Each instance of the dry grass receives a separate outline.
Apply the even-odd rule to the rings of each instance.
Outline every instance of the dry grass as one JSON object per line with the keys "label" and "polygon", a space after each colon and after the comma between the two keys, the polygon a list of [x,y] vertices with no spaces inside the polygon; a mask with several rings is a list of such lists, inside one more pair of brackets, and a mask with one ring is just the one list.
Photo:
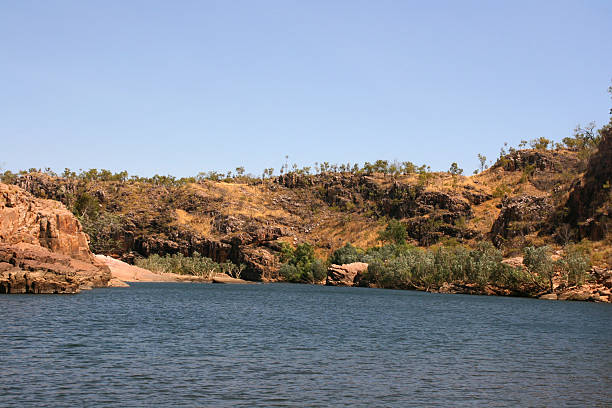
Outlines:
{"label": "dry grass", "polygon": [[213,231],[212,224],[213,218],[201,215],[197,215],[191,214],[181,209],[176,209],[175,211],[177,224],[191,227],[192,230],[203,236],[213,236]]}

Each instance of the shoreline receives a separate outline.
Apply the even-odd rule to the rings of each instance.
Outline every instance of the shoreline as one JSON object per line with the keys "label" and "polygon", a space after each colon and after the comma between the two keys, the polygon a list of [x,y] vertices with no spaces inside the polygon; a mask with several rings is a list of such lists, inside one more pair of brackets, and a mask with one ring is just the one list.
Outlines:
{"label": "shoreline", "polygon": [[[437,288],[420,288],[416,287],[406,288],[383,288],[376,286],[362,286],[368,288],[407,290],[434,293],[491,296],[528,298],[546,300],[586,301],[601,303],[612,303],[611,291],[601,284],[586,284],[579,287],[572,287],[562,291],[550,293],[539,293],[531,294],[510,292],[506,289],[498,288],[487,285],[483,288],[468,284],[446,283]],[[109,282],[108,287],[129,287],[129,284],[134,282],[161,283],[175,282],[192,283],[237,284],[282,283],[292,283],[281,281],[257,282],[234,278],[223,274],[218,274],[210,278],[206,278],[192,275],[166,274],[158,274],[143,268],[132,265],[105,255],[94,255],[97,259],[109,267],[112,278]],[[321,281],[313,285],[330,286],[361,287],[353,285],[331,285]]]}
{"label": "shoreline", "polygon": [[147,282],[151,283],[160,282],[181,282],[204,283],[233,284],[248,284],[257,283],[231,277],[226,275],[218,274],[210,278],[208,278],[192,275],[183,275],[171,273],[166,273],[160,274],[132,265],[126,263],[108,256],[96,254],[95,258],[106,265],[111,270],[111,279],[107,287],[129,287],[129,283],[138,282]]}

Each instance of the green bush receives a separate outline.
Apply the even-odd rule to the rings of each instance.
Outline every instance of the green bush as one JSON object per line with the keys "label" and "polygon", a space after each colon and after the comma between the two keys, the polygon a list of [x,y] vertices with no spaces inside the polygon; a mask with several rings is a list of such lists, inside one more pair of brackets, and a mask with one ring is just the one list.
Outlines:
{"label": "green bush", "polygon": [[282,265],[279,271],[279,275],[285,280],[289,282],[298,282],[313,283],[321,281],[325,279],[327,272],[327,267],[325,263],[315,257],[314,248],[310,243],[304,243],[297,246],[295,250],[283,247],[282,253],[281,257],[286,259],[286,263]]}
{"label": "green bush", "polygon": [[368,269],[362,276],[361,282],[365,285],[371,284],[385,288],[411,288],[428,289],[438,287],[445,283],[461,283],[474,284],[481,287],[489,284],[507,288],[516,291],[523,291],[532,281],[529,275],[502,263],[502,253],[491,244],[487,242],[480,244],[476,249],[470,249],[459,245],[451,247],[441,247],[431,250],[426,250],[406,245],[389,245],[369,249],[363,257],[363,261],[368,263]]}
{"label": "green bush", "polygon": [[406,228],[399,220],[391,219],[386,226],[385,230],[379,232],[379,239],[383,242],[398,244],[399,245],[405,243],[407,237],[407,233]]}
{"label": "green bush", "polygon": [[549,254],[550,250],[549,246],[535,247],[531,246],[524,249],[524,258],[523,262],[524,264],[532,275],[534,283],[542,289],[547,289],[552,292],[553,289],[554,263]]}
{"label": "green bush", "polygon": [[89,244],[92,252],[109,254],[112,253],[120,253],[123,249],[120,241],[120,237],[123,232],[123,227],[124,223],[121,217],[115,214],[102,211],[93,215],[86,213],[82,216],[78,215],[77,217],[81,224],[84,232],[89,236],[90,240]]}
{"label": "green bush", "polygon": [[363,256],[363,251],[347,242],[345,246],[340,248],[333,252],[328,262],[332,264],[341,265],[361,261]]}
{"label": "green bush", "polygon": [[559,264],[567,278],[568,285],[580,285],[584,283],[586,279],[590,265],[590,259],[578,246],[567,246],[565,249],[565,255],[559,260]]}

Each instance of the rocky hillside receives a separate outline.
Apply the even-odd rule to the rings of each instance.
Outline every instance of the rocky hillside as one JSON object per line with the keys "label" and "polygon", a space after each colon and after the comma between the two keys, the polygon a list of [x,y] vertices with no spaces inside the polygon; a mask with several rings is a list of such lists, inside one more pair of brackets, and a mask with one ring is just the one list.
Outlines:
{"label": "rocky hillside", "polygon": [[600,240],[606,237],[612,229],[612,124],[602,128],[601,135],[602,139],[596,152],[589,159],[586,171],[583,177],[575,181],[573,188],[566,204],[567,212],[566,221],[572,226],[577,229],[580,236],[596,240]]}
{"label": "rocky hillside", "polygon": [[0,293],[75,293],[84,288],[106,286],[111,274],[107,267],[95,259],[89,248],[87,237],[74,215],[62,204],[57,201],[38,199],[18,187],[0,183]]}
{"label": "rocky hillside", "polygon": [[[397,219],[405,225],[412,243],[423,247],[441,243],[474,245],[483,240],[491,240],[508,255],[527,245],[562,244],[584,237],[581,221],[592,208],[609,208],[610,199],[597,184],[611,167],[605,164],[610,157],[608,137],[598,153],[589,157],[574,149],[538,149],[516,150],[500,158],[492,168],[471,177],[446,173],[433,173],[421,170],[403,173],[379,171],[323,171],[312,176],[295,171],[279,177],[266,179],[236,178],[217,181],[203,179],[179,182],[158,178],[145,180],[124,178],[59,176],[37,172],[23,173],[11,181],[35,196],[61,201],[78,216],[90,238],[93,252],[111,255],[131,263],[137,257],[159,254],[182,253],[187,256],[197,252],[218,262],[230,261],[247,265],[242,277],[253,280],[272,280],[277,277],[282,244],[313,243],[318,256],[323,257],[348,242],[364,248],[378,244],[378,232],[384,229],[389,219]],[[603,241],[601,262],[610,264],[608,232],[590,236]]]}

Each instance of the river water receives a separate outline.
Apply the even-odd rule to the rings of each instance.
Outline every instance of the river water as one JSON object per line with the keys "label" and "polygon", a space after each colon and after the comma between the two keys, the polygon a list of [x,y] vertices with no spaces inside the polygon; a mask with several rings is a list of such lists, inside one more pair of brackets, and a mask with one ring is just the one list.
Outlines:
{"label": "river water", "polygon": [[612,407],[612,307],[608,304],[545,301],[516,298],[431,294],[421,292],[283,284],[241,285],[163,283],[140,283],[128,288],[97,289],[76,295],[0,295],[0,406],[209,406],[214,407],[247,406],[403,406],[543,406]]}

